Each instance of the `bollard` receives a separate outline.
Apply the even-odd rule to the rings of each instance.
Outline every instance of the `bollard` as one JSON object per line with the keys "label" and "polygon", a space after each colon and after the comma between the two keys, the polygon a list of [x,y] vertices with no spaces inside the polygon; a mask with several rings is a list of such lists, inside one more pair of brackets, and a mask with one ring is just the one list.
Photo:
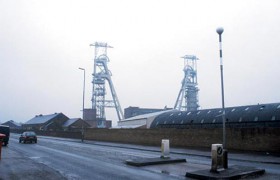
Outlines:
{"label": "bollard", "polygon": [[169,140],[167,139],[162,139],[161,147],[161,151],[162,153],[161,158],[169,158],[170,153],[169,146]]}
{"label": "bollard", "polygon": [[211,151],[211,157],[212,159],[211,170],[209,171],[214,172],[219,172],[217,171],[223,168],[223,148],[222,144],[212,144]]}
{"label": "bollard", "polygon": [[223,151],[223,168],[226,169],[228,168],[228,152],[225,148]]}
{"label": "bollard", "polygon": [[0,132],[0,161],[1,159],[1,154],[3,141],[6,136],[5,134],[1,134]]}

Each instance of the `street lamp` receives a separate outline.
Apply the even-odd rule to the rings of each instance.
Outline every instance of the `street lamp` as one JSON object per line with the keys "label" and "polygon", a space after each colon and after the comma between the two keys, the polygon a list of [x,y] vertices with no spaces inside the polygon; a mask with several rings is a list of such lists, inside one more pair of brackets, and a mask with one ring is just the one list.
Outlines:
{"label": "street lamp", "polygon": [[221,36],[224,30],[222,27],[220,27],[216,29],[216,31],[219,35],[220,54],[220,63],[221,79],[221,83],[222,99],[222,106],[223,112],[222,116],[223,124],[223,148],[226,148],[226,135],[225,120],[225,116],[226,116],[225,112],[224,95],[224,91],[223,74],[223,67],[222,50],[222,36]]}
{"label": "street lamp", "polygon": [[84,108],[85,94],[85,69],[83,68],[78,68],[84,72],[83,88],[83,109],[82,107],[83,111],[83,115],[81,116],[83,116],[82,127],[82,138],[81,139],[83,143],[84,137],[84,122],[83,122],[85,117],[84,114]]}
{"label": "street lamp", "polygon": [[83,116],[82,114],[84,120],[84,107],[85,93],[85,69],[83,68],[78,68],[84,72],[84,76],[83,85],[83,109],[82,107],[83,111]]}

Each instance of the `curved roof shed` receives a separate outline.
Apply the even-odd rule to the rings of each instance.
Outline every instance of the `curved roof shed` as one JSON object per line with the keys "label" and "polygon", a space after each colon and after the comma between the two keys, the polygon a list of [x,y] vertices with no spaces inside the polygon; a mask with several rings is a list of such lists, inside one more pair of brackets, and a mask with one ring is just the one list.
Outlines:
{"label": "curved roof shed", "polygon": [[[247,127],[252,126],[256,127],[269,126],[276,126],[280,127],[280,103],[273,103],[269,104],[262,104],[246,106],[231,107],[225,108],[226,114],[226,122],[228,126],[243,127]],[[222,127],[222,108],[217,108],[215,109],[207,109],[203,110],[191,111],[166,112],[161,114],[157,116],[151,124],[150,128],[182,128],[205,127]]]}

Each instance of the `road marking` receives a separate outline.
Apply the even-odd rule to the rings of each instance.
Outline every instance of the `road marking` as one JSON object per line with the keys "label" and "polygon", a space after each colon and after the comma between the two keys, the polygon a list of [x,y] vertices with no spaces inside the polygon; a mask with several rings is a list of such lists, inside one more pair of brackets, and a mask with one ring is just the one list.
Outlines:
{"label": "road marking", "polygon": [[153,158],[160,157],[160,155],[145,154],[143,153],[125,153],[125,155],[128,155],[140,157],[144,157]]}

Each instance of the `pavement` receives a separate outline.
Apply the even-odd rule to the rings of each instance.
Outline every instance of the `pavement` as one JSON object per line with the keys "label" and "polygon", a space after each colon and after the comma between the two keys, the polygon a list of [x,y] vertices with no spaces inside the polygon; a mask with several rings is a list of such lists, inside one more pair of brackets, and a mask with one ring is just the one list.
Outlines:
{"label": "pavement", "polygon": [[[265,173],[265,169],[260,169],[252,167],[244,166],[234,165],[225,169],[223,168],[219,169],[215,171],[210,171],[209,168],[203,168],[202,170],[198,170],[189,172],[186,172],[185,176],[191,178],[204,180],[205,179],[229,179],[227,180],[236,179],[240,179],[246,177],[259,176],[264,174]],[[126,160],[126,164],[139,167],[142,166],[147,166],[159,164],[171,164],[175,166],[177,165],[173,163],[187,162],[186,161],[186,159],[178,159],[170,157],[165,158],[161,157],[155,158],[144,158],[138,157],[138,158]]]}

